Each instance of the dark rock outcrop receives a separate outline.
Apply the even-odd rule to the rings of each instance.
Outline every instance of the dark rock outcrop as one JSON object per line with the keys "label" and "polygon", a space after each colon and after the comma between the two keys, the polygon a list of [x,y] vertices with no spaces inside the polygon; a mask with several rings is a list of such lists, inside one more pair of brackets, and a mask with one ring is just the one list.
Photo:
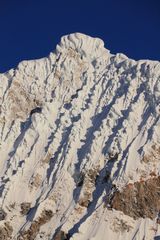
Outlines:
{"label": "dark rock outcrop", "polygon": [[50,210],[43,210],[40,216],[36,220],[32,222],[29,229],[21,233],[18,239],[21,240],[32,240],[36,239],[36,237],[40,231],[40,227],[46,223],[52,218],[53,214],[54,213]]}
{"label": "dark rock outcrop", "polygon": [[21,214],[24,215],[28,214],[29,211],[31,206],[31,203],[27,202],[23,202],[25,203],[21,203]]}
{"label": "dark rock outcrop", "polygon": [[157,216],[159,211],[160,211],[160,176],[143,181],[137,182],[133,184],[128,184],[120,193],[119,191],[115,192],[114,196],[111,203],[112,208],[121,211],[125,214],[136,219],[141,217],[143,218],[147,217],[151,219],[153,219]]}
{"label": "dark rock outcrop", "polygon": [[0,221],[1,221],[5,219],[7,214],[6,213],[3,209],[0,209]]}
{"label": "dark rock outcrop", "polygon": [[66,233],[61,230],[56,234],[56,237],[55,235],[54,240],[68,240],[69,239]]}
{"label": "dark rock outcrop", "polygon": [[3,224],[5,225],[2,227],[0,227],[0,240],[7,240],[12,239],[12,234],[13,230],[12,226],[9,226],[11,225],[7,222]]}

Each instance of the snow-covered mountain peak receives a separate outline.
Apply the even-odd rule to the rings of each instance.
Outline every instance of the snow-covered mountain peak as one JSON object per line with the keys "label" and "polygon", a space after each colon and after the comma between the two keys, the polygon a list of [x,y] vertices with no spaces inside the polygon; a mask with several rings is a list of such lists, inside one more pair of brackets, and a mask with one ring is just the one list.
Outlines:
{"label": "snow-covered mountain peak", "polygon": [[63,36],[55,52],[43,59],[21,62],[16,68],[0,75],[0,196],[0,233],[3,239],[28,240],[36,239],[53,240],[69,239],[76,240],[104,240],[109,239],[118,240],[150,240],[160,236],[159,218],[160,203],[159,199],[160,169],[159,161],[160,147],[160,63],[156,61],[143,60],[139,61],[132,60],[122,54],[113,55],[105,48],[102,40],[78,33]]}
{"label": "snow-covered mountain peak", "polygon": [[81,56],[81,58],[88,58],[91,60],[93,60],[105,54],[109,54],[109,52],[108,50],[104,48],[104,43],[101,39],[88,36],[84,34],[79,33],[76,33],[68,35],[62,37],[60,43],[57,47],[57,51],[61,52],[62,51],[67,49],[71,49],[77,51]]}

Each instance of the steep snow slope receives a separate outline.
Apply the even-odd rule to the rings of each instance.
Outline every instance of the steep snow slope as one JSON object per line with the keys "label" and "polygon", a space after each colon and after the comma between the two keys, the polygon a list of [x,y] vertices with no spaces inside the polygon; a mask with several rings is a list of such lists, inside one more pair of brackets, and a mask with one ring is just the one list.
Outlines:
{"label": "steep snow slope", "polygon": [[[55,52],[50,53],[49,57],[38,60],[21,62],[16,69],[0,75],[0,139],[0,174],[1,178],[0,193],[0,232],[4,239],[63,239],[62,234],[66,235],[65,239],[84,240],[104,240],[108,239],[117,240],[148,240],[160,238],[160,226],[157,219],[160,202],[157,196],[152,205],[151,214],[149,206],[145,211],[139,212],[151,203],[153,195],[159,196],[158,184],[160,171],[160,63],[156,61],[142,60],[137,62],[128,58],[122,54],[113,55],[105,48],[102,40],[76,33],[63,37]],[[131,206],[129,210],[124,210]],[[144,191],[141,190],[143,185]]]}

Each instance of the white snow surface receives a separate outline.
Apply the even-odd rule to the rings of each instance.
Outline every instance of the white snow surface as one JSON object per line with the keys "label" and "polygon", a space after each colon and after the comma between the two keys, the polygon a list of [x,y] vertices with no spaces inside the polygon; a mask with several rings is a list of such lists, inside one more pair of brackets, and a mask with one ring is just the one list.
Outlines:
{"label": "white snow surface", "polygon": [[[153,170],[158,176],[160,172],[160,157],[152,152],[152,145],[160,146],[160,62],[147,60],[135,61],[122,54],[113,55],[105,48],[102,40],[77,33],[63,36],[60,43],[48,57],[37,60],[21,62],[16,68],[0,75],[0,177],[0,200],[1,206],[7,214],[6,220],[0,222],[0,227],[7,220],[13,228],[13,234],[12,239],[17,239],[20,232],[29,228],[32,222],[39,217],[43,209],[52,210],[54,216],[46,224],[41,227],[36,239],[54,239],[56,231],[60,228],[65,232],[71,232],[70,240],[151,240],[160,235],[160,227],[153,221],[147,218],[135,220],[119,211],[109,210],[105,207],[105,198],[108,193],[104,183],[90,184],[88,188],[91,194],[91,202],[87,208],[80,206],[79,201],[84,195],[86,186],[78,187],[76,182],[82,172],[84,176],[90,169],[98,169],[101,177],[106,168],[111,170],[111,182],[121,189],[128,184],[139,180],[142,176],[147,179]],[[31,209],[26,217],[20,214],[20,205],[25,202],[31,202]],[[108,155],[118,153],[118,159],[111,167],[108,162]],[[129,231],[122,230],[119,223],[120,219],[127,223],[130,227]],[[142,161],[144,156],[153,156],[153,161],[146,162]]]}

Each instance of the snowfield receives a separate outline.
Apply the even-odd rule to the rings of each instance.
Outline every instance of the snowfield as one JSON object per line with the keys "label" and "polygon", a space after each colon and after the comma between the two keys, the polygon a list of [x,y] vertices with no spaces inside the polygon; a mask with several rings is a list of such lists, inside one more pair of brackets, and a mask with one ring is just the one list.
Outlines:
{"label": "snowfield", "polygon": [[54,240],[67,239],[78,240],[160,240],[160,181],[159,177],[160,173],[160,62],[147,60],[135,61],[122,54],[113,55],[105,48],[102,40],[77,33],[62,37],[61,42],[49,56],[40,60],[24,61],[19,64],[17,68],[0,75],[0,205],[0,239],[29,240],[35,239]]}

